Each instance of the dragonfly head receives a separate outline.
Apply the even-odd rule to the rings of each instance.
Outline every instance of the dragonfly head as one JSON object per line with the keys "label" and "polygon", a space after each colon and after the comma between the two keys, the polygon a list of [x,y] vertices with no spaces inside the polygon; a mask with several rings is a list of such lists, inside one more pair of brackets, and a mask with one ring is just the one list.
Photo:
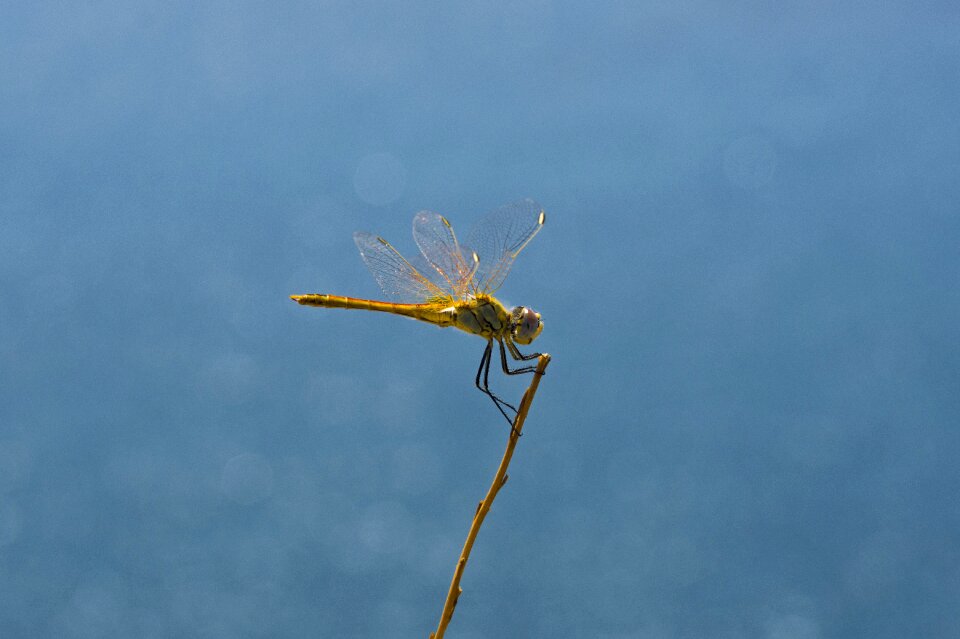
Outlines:
{"label": "dragonfly head", "polygon": [[543,326],[540,314],[527,307],[515,307],[511,312],[511,325],[510,330],[513,341],[523,345],[528,345],[541,333]]}

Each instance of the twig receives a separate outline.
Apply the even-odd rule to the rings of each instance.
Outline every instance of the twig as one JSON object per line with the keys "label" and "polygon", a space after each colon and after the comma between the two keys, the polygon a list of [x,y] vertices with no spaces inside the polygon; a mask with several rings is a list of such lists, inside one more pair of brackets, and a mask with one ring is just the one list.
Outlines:
{"label": "twig", "polygon": [[524,422],[539,385],[540,379],[550,361],[549,354],[543,354],[539,358],[531,383],[523,395],[519,409],[510,432],[505,452],[485,498],[479,503],[454,573],[436,632],[430,635],[430,639],[442,639],[453,614],[456,604],[461,593],[460,582],[473,545],[483,521],[500,489],[508,481],[506,471],[523,427]]}

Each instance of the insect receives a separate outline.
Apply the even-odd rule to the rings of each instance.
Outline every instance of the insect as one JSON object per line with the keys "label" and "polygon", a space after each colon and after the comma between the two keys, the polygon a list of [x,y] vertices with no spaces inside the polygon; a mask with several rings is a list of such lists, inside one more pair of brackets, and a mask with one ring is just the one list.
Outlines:
{"label": "insect", "polygon": [[533,200],[525,199],[500,207],[483,217],[461,246],[448,219],[434,212],[420,211],[413,218],[413,237],[422,255],[409,261],[384,239],[365,232],[356,232],[353,237],[363,259],[384,293],[396,301],[380,301],[322,294],[291,295],[291,299],[302,305],[375,311],[405,316],[442,327],[454,327],[487,340],[474,384],[492,400],[511,425],[518,409],[489,390],[489,377],[494,341],[498,344],[503,371],[509,375],[532,373],[536,367],[527,365],[511,369],[508,363],[507,351],[514,361],[525,362],[539,358],[541,353],[522,354],[516,344],[528,345],[541,334],[543,324],[540,314],[528,307],[517,306],[509,310],[492,295],[499,289],[519,254],[544,225],[546,212]]}

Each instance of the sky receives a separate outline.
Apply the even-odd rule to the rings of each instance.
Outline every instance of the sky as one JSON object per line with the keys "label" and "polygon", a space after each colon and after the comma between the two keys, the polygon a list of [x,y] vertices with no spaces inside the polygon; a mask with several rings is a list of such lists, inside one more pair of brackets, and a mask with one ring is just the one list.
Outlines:
{"label": "sky", "polygon": [[[289,294],[380,295],[350,236],[357,229],[380,234],[412,257],[411,219],[420,209],[441,212],[464,234],[485,212],[520,198],[535,198],[547,213],[546,225],[520,256],[497,297],[542,312],[545,329],[533,346],[552,355],[501,493],[475,545],[448,637],[595,637],[603,639],[800,639],[960,637],[960,292],[960,37],[960,11],[953,3],[693,2],[597,3],[174,2],[6,3],[0,17],[0,636],[18,637],[426,637],[435,627],[470,519],[500,460],[509,427],[473,384],[484,343],[476,337],[387,315],[300,307]],[[518,400],[526,383],[493,370],[490,385],[505,398]]]}

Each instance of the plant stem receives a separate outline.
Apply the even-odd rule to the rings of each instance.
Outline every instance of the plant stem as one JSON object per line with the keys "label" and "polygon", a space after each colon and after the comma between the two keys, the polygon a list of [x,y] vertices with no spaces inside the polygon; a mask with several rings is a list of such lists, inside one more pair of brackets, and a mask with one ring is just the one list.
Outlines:
{"label": "plant stem", "polygon": [[506,483],[508,477],[506,472],[540,381],[550,360],[549,354],[543,354],[539,358],[537,367],[530,385],[525,392],[508,438],[506,449],[496,473],[485,497],[479,504],[470,527],[469,532],[458,561],[442,612],[437,631],[430,635],[430,639],[442,639],[453,614],[455,606],[462,591],[460,581],[474,543],[484,519],[501,487]]}

